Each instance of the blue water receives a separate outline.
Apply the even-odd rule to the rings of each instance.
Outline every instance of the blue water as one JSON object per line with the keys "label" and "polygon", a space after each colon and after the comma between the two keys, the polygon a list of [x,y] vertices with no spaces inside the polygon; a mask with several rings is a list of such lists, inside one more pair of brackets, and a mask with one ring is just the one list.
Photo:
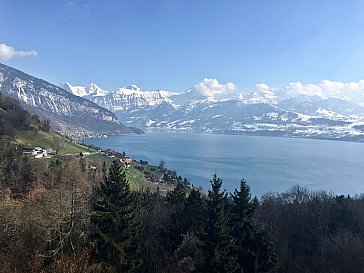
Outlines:
{"label": "blue water", "polygon": [[150,164],[158,165],[161,160],[165,160],[167,168],[176,170],[178,174],[189,179],[196,186],[201,186],[205,190],[209,189],[209,182],[215,172],[224,180],[223,187],[232,192],[237,187],[242,178],[247,180],[253,194],[259,196],[267,192],[282,192],[287,190],[293,185],[299,184],[313,190],[325,190],[338,194],[355,194],[364,193],[364,143],[345,142],[307,139],[248,136],[239,136],[189,133],[148,133],[144,135],[114,136],[106,138],[90,138],[85,141],[102,148],[110,148],[120,152],[124,151],[137,160],[147,160]]}

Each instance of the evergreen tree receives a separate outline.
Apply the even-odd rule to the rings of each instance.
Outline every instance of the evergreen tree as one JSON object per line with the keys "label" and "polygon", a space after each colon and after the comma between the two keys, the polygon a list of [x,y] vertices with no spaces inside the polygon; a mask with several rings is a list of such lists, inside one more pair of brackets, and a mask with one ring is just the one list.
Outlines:
{"label": "evergreen tree", "polygon": [[94,228],[94,237],[95,241],[94,256],[97,260],[104,261],[109,267],[111,272],[139,272],[142,262],[140,255],[141,250],[138,239],[140,229],[135,220],[135,212],[134,199],[127,181],[125,171],[119,162],[115,160],[110,167],[108,176],[101,182],[94,206],[94,212],[91,218]]}
{"label": "evergreen tree", "polygon": [[240,184],[240,190],[235,190],[232,196],[231,208],[230,225],[236,244],[236,254],[238,263],[240,268],[235,272],[252,272],[250,273],[259,272],[265,272],[273,268],[276,263],[276,257],[272,245],[272,243],[267,235],[264,231],[258,232],[252,223],[252,219],[258,205],[258,201],[256,198],[252,199],[249,186],[247,185],[245,180],[242,180]]}
{"label": "evergreen tree", "polygon": [[205,200],[201,195],[199,191],[193,188],[187,198],[186,203],[184,209],[182,213],[182,217],[184,226],[184,233],[193,233],[198,235],[202,233],[204,229],[206,209],[206,204]]}
{"label": "evergreen tree", "polygon": [[269,272],[278,265],[278,257],[274,243],[269,235],[265,230],[257,231],[255,243],[256,241],[255,247],[258,259],[258,265],[257,272]]}
{"label": "evergreen tree", "polygon": [[208,193],[206,228],[203,241],[205,245],[205,258],[206,262],[204,268],[200,271],[212,273],[230,273],[235,272],[239,265],[238,264],[234,255],[235,249],[233,238],[230,234],[230,231],[228,226],[227,203],[228,200],[224,191],[221,192],[222,180],[215,174],[211,182],[212,188]]}
{"label": "evergreen tree", "polygon": [[185,207],[187,191],[187,187],[182,183],[178,183],[175,188],[171,191],[167,192],[165,200],[168,206],[168,210],[170,214],[170,222],[168,227],[165,231],[165,241],[166,249],[172,254],[181,243],[183,239],[182,235],[184,234],[183,225],[183,220],[182,213]]}
{"label": "evergreen tree", "polygon": [[79,155],[80,155],[79,165],[80,163],[81,171],[84,173],[85,172],[87,167],[86,165],[86,161],[82,152],[81,151]]}
{"label": "evergreen tree", "polygon": [[182,183],[177,183],[176,187],[171,191],[167,192],[166,197],[166,202],[170,205],[176,206],[180,209],[183,208],[186,200],[187,192],[187,187]]}
{"label": "evergreen tree", "polygon": [[107,168],[106,163],[107,162],[103,161],[102,170],[103,179],[105,180],[107,175]]}

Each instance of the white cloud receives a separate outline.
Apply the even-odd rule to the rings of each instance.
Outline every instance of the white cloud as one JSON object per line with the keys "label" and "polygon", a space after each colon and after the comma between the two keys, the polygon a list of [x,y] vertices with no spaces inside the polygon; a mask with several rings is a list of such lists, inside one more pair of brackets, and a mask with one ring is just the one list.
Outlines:
{"label": "white cloud", "polygon": [[270,87],[265,83],[258,83],[260,84],[256,84],[255,87],[257,90],[262,91],[266,91],[270,90]]}
{"label": "white cloud", "polygon": [[338,98],[346,100],[363,105],[364,105],[364,80],[360,80],[357,82],[343,82],[324,80],[317,84],[305,84],[301,82],[295,82],[291,83],[286,87],[284,89],[284,94],[289,97],[295,97],[299,95],[318,96],[325,98],[332,98],[330,97]]}
{"label": "white cloud", "polygon": [[326,80],[322,80],[319,84],[305,84],[298,82],[291,83],[285,88],[286,94],[291,96],[303,94],[304,95],[315,96],[315,95],[326,98],[331,97],[335,97],[342,98],[350,100],[358,96],[364,96],[364,79],[357,82],[347,82],[349,83]]}
{"label": "white cloud", "polygon": [[3,43],[0,43],[0,60],[8,60],[13,58],[20,57],[37,56],[37,52],[35,50],[27,51],[18,51],[14,49],[14,48]]}
{"label": "white cloud", "polygon": [[324,97],[324,90],[323,92],[322,88],[317,85],[313,84],[303,84],[300,82],[294,82],[292,83],[291,83],[285,88],[287,93],[287,95],[294,95],[292,96],[299,95],[317,96]]}
{"label": "white cloud", "polygon": [[265,83],[260,83],[256,84],[254,90],[250,92],[244,92],[238,96],[241,99],[246,99],[253,96],[257,95],[260,97],[264,96],[267,98],[272,98],[276,97],[279,99],[292,98],[301,95],[314,96],[318,96],[322,98],[338,98],[356,103],[364,106],[364,80],[360,80],[356,82],[342,82],[336,81],[324,80],[320,82],[315,84],[311,83],[293,82],[289,83],[286,87],[280,88],[273,88]]}
{"label": "white cloud", "polygon": [[203,81],[194,86],[194,89],[202,94],[206,96],[212,97],[216,99],[223,99],[228,97],[232,95],[236,88],[235,84],[232,83],[220,84],[217,79],[211,79],[205,78]]}

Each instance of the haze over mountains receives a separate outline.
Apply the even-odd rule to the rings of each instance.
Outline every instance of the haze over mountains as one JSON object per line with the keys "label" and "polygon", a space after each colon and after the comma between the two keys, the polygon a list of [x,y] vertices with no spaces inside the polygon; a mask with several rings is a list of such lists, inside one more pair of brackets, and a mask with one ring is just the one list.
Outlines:
{"label": "haze over mountains", "polygon": [[361,141],[364,137],[364,81],[349,83],[344,83],[329,81],[323,81],[317,85],[312,84],[292,83],[281,89],[273,89],[265,84],[257,84],[253,92],[238,92],[233,83],[220,84],[216,79],[206,79],[187,91],[175,92],[162,90],[152,91],[145,91],[134,85],[126,86],[113,91],[107,91],[95,84],[91,84],[87,87],[79,86],[74,86],[69,83],[65,83],[60,86],[75,95],[88,99],[113,112],[128,125],[140,128],[152,128],[233,134],[290,136]]}
{"label": "haze over mountains", "polygon": [[36,113],[42,117],[50,120],[54,129],[61,132],[76,136],[87,134],[117,134],[141,132],[138,130],[127,127],[120,122],[114,113],[86,99],[67,92],[59,87],[42,80],[29,75],[8,66],[0,64],[0,92],[8,95],[19,100],[25,108],[31,112]]}

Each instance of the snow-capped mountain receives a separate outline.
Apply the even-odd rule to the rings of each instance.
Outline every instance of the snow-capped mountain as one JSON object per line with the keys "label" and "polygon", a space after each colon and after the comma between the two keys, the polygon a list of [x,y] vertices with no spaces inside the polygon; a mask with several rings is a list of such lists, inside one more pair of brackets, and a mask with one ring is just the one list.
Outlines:
{"label": "snow-capped mountain", "polygon": [[102,96],[98,96],[84,88],[70,86],[70,90],[75,94],[80,90],[85,90],[82,96],[112,111],[122,120],[133,126],[140,128],[152,128],[235,134],[287,136],[312,137],[333,139],[364,140],[364,131],[361,131],[364,123],[364,107],[352,102],[335,97],[298,94],[294,95],[286,90],[272,90],[262,83],[257,89],[251,92],[237,93],[230,84],[221,85],[212,80],[205,79],[204,82],[215,88],[211,91],[204,85],[198,85],[184,92],[158,91],[144,91],[135,85],[126,86],[113,91],[104,92]]}
{"label": "snow-capped mountain", "polygon": [[152,106],[160,104],[165,101],[171,102],[170,97],[177,93],[166,91],[161,90],[155,91],[142,91],[139,87],[135,85],[131,85],[119,88],[112,92],[103,90],[95,84],[92,84],[88,87],[77,86],[73,86],[68,83],[64,83],[60,86],[77,96],[83,97],[92,101],[103,107],[115,112],[116,111],[120,111],[127,110],[134,107]]}
{"label": "snow-capped mountain", "polygon": [[[8,66],[0,64],[0,91],[19,100],[26,109],[50,120],[54,129],[70,134],[77,134],[100,133],[104,134],[127,133],[139,132],[141,130],[135,130],[120,123],[114,113],[86,99],[72,94],[54,85],[24,73]],[[91,85],[85,92],[96,94],[100,90],[95,86]],[[84,92],[78,88],[78,92]]]}
{"label": "snow-capped mountain", "polygon": [[79,86],[72,86],[70,83],[66,82],[62,84],[61,83],[60,87],[76,96],[82,97],[91,96],[103,96],[107,95],[108,92],[102,89],[98,86],[96,84],[92,83],[87,87]]}
{"label": "snow-capped mountain", "polygon": [[264,103],[273,104],[277,104],[277,103],[279,99],[277,95],[272,91],[268,90],[258,90],[260,91],[249,92],[251,93],[240,94],[238,97],[239,100],[243,101],[248,104]]}

